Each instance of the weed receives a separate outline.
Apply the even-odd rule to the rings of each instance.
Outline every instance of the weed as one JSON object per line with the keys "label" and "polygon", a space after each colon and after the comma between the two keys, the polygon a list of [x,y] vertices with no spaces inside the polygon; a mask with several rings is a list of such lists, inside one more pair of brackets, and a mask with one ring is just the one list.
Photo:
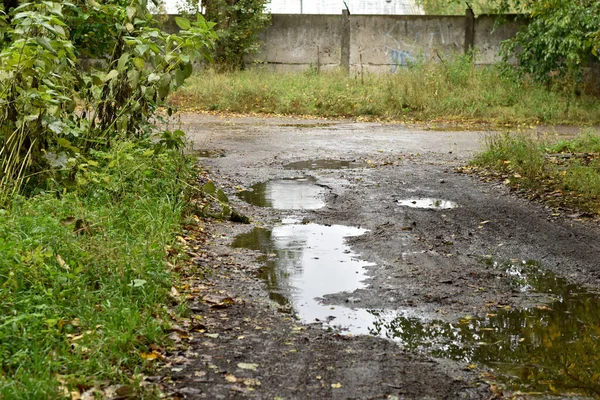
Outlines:
{"label": "weed", "polygon": [[212,71],[203,71],[202,75],[195,75],[181,88],[170,97],[170,102],[183,108],[219,111],[314,115],[328,117],[359,117],[368,116],[372,118],[398,120],[430,120],[434,119],[478,121],[485,120],[501,124],[564,123],[581,125],[600,123],[600,115],[597,111],[600,101],[596,98],[584,95],[568,100],[562,92],[550,90],[542,85],[506,72],[503,65],[483,68],[473,66],[468,57],[458,57],[452,60],[436,63],[416,63],[405,68],[400,68],[393,74],[350,76],[343,71],[322,71],[318,74],[308,71],[304,73],[275,73],[258,67],[251,70],[233,73],[219,73]]}
{"label": "weed", "polygon": [[164,342],[167,294],[174,278],[165,266],[165,248],[172,243],[179,226],[185,201],[181,194],[190,170],[190,163],[174,150],[165,150],[157,154],[152,147],[126,142],[116,144],[108,152],[97,152],[98,165],[78,170],[76,177],[78,186],[69,192],[46,191],[30,198],[14,194],[6,207],[0,210],[0,399],[57,398],[73,388],[90,388],[105,380],[128,383],[131,375],[148,367],[140,356],[151,344]]}
{"label": "weed", "polygon": [[577,208],[587,212],[600,213],[600,206],[598,202],[600,198],[600,137],[597,132],[588,130],[573,139],[554,142],[540,141],[527,135],[502,135],[488,138],[485,151],[475,157],[472,164],[477,167],[483,167],[512,187],[525,190],[529,197],[543,199],[553,206]]}

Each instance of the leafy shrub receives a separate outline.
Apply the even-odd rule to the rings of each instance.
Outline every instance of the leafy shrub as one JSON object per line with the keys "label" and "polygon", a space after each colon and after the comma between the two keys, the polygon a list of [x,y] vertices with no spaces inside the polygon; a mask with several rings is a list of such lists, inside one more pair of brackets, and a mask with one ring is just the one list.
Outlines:
{"label": "leafy shrub", "polygon": [[192,0],[185,0],[180,11],[184,14],[195,14],[202,11],[207,20],[215,23],[215,30],[218,36],[214,50],[214,60],[217,67],[221,70],[244,70],[246,55],[256,52],[259,44],[258,39],[259,34],[270,21],[270,15],[264,11],[269,0],[206,0],[202,1]]}
{"label": "leafy shrub", "polygon": [[[140,139],[148,136],[152,128],[150,118],[169,93],[191,75],[193,60],[207,56],[215,36],[211,29],[214,24],[208,23],[199,15],[194,23],[182,19],[178,22],[185,28],[177,35],[167,34],[159,29],[151,14],[146,11],[146,0],[132,0],[127,7],[116,4],[99,4],[90,0],[89,7],[113,21],[116,32],[112,51],[105,56],[103,69],[85,73],[78,64],[63,9],[70,6],[51,1],[24,3],[11,11],[9,24],[0,25],[0,31],[8,43],[0,53],[0,179],[0,193],[6,194],[19,191],[28,180],[31,187],[37,187],[58,169],[75,168],[80,162],[89,163],[90,150],[106,148],[117,138]],[[76,104],[81,110],[74,113]]]}

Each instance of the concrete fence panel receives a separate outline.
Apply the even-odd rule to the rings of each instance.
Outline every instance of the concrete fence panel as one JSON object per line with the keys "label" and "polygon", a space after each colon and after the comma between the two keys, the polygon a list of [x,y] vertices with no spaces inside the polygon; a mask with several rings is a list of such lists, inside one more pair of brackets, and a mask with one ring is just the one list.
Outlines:
{"label": "concrete fence panel", "polygon": [[250,63],[263,63],[277,70],[292,70],[306,69],[311,66],[318,68],[324,68],[339,67],[341,60],[341,15],[272,15],[272,24],[263,31],[260,38],[262,45],[259,53],[247,58]]}
{"label": "concrete fence panel", "polygon": [[464,41],[464,17],[456,16],[384,16],[360,15],[351,17],[351,41],[350,58],[351,70],[361,70],[375,72],[394,72],[398,69],[412,62],[434,60],[447,57],[456,53],[462,53]]}
{"label": "concrete fence panel", "polygon": [[481,15],[475,19],[475,24],[474,47],[477,51],[475,62],[479,65],[490,65],[500,60],[499,53],[501,49],[501,42],[508,39],[512,38],[521,28],[528,23],[525,17],[513,15],[507,17],[506,23],[496,24],[497,17],[493,15]]}
{"label": "concrete fence panel", "polygon": [[[257,65],[279,71],[300,71],[311,67],[321,70],[341,67],[352,72],[362,71],[379,73],[394,72],[414,61],[440,61],[474,48],[476,52],[475,63],[479,65],[489,65],[499,60],[500,43],[516,34],[527,21],[523,16],[508,16],[505,24],[496,24],[496,16],[490,15],[474,16],[468,12],[463,16],[389,15],[351,15],[341,10],[339,15],[273,14],[271,23],[260,35],[261,46],[259,52],[246,58],[248,66]],[[167,30],[174,32],[178,30],[174,22],[174,16],[170,15],[164,23]]]}

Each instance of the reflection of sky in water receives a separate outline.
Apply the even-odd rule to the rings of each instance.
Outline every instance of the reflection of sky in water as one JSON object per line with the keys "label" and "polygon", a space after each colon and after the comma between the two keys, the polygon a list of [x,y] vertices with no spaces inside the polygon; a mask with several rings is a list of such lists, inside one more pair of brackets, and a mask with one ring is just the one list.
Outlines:
{"label": "reflection of sky in water", "polygon": [[432,209],[449,209],[458,207],[458,204],[454,202],[446,200],[431,198],[425,198],[421,199],[416,199],[396,200],[399,205],[413,208]]}
{"label": "reflection of sky in water", "polygon": [[360,236],[367,230],[337,225],[327,226],[315,224],[285,224],[276,227],[271,231],[258,228],[248,234],[239,236],[233,246],[259,249],[277,256],[267,261],[267,269],[262,273],[271,291],[279,295],[274,299],[285,298],[291,301],[299,318],[306,322],[323,321],[332,316],[336,318],[330,324],[348,327],[354,333],[369,333],[366,321],[374,321],[374,317],[365,310],[354,310],[345,307],[324,305],[319,302],[318,298],[331,293],[348,292],[349,297],[354,290],[365,287],[365,268],[369,263],[358,259],[345,242],[345,237]]}
{"label": "reflection of sky in water", "polygon": [[344,226],[300,225],[291,220],[271,230],[257,228],[248,234],[237,237],[233,246],[260,250],[269,255],[263,276],[276,301],[285,304],[291,302],[298,316],[305,322],[327,321],[329,316],[336,317],[328,325],[344,327],[352,334],[369,334],[392,339],[408,349],[425,352],[431,355],[494,368],[494,375],[511,390],[547,393],[572,393],[600,395],[600,299],[597,295],[557,277],[534,262],[490,263],[489,268],[503,270],[508,284],[517,292],[526,292],[532,295],[542,294],[547,303],[524,308],[505,307],[500,305],[481,318],[465,317],[454,323],[438,320],[427,320],[405,310],[372,310],[324,305],[315,299],[331,293],[351,292],[364,286],[366,262],[358,260],[343,238],[363,234],[366,230]]}
{"label": "reflection of sky in water", "polygon": [[299,210],[312,210],[321,208],[326,205],[323,199],[326,192],[324,188],[317,185],[315,178],[295,178],[293,179],[285,179],[273,180],[253,185],[251,190],[239,192],[238,197],[247,202],[254,205],[264,207],[271,207],[276,209]]}

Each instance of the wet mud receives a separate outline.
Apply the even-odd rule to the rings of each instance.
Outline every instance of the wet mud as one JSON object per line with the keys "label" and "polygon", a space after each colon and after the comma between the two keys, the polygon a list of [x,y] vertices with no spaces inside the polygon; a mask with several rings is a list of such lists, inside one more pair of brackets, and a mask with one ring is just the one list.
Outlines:
{"label": "wet mud", "polygon": [[318,160],[311,160],[294,162],[284,165],[284,169],[299,170],[312,170],[335,169],[363,168],[367,166],[366,162],[357,161],[353,160],[341,160],[323,159]]}
{"label": "wet mud", "polygon": [[[517,396],[521,398],[592,397],[600,395],[599,325],[600,230],[594,224],[560,218],[547,207],[512,196],[503,185],[479,182],[476,178],[455,173],[454,168],[464,164],[490,132],[436,132],[398,125],[360,124],[342,120],[329,125],[297,128],[293,120],[264,121],[243,118],[217,124],[212,116],[187,120],[190,137],[198,146],[225,149],[228,158],[207,159],[203,164],[234,201],[237,208],[253,218],[253,225],[224,224],[216,226],[213,246],[249,268],[225,267],[214,277],[214,286],[244,299],[227,314],[231,340],[201,350],[212,359],[198,362],[193,368],[217,365],[210,382],[194,382],[188,368],[179,375],[179,388],[197,388],[189,397],[228,398],[485,398]],[[232,359],[260,362],[261,387],[239,388],[225,380]],[[349,167],[332,167],[314,160],[346,161]],[[252,345],[234,339],[235,335],[256,337]],[[262,319],[260,334],[254,331],[255,318]],[[310,176],[297,176],[301,170],[310,170]],[[294,352],[287,352],[285,343],[292,343]],[[366,160],[364,166],[350,164],[357,160]]]}

